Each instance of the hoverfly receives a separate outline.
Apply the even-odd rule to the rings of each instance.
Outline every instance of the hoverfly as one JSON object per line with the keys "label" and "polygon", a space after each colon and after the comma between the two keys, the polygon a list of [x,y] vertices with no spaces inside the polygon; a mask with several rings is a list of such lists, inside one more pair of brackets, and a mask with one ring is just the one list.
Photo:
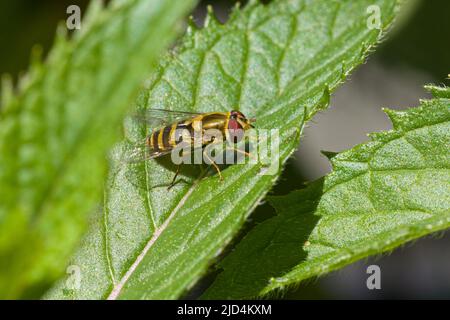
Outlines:
{"label": "hoverfly", "polygon": [[[255,118],[248,118],[242,113],[236,110],[232,110],[228,112],[219,112],[197,113],[159,109],[147,109],[143,117],[138,115],[138,120],[142,120],[151,126],[159,122],[159,126],[155,126],[155,129],[146,137],[142,147],[145,153],[144,160],[157,158],[168,154],[182,142],[186,143],[186,141],[194,148],[195,137],[199,135],[201,140],[197,147],[202,148],[216,142],[214,138],[206,133],[211,130],[218,130],[225,138],[235,140],[232,132],[243,132],[255,127],[251,124],[256,121]],[[211,158],[207,158],[214,167],[218,173],[220,180],[224,180],[217,164]],[[180,165],[178,165],[175,175],[167,189],[173,188],[180,169]],[[238,152],[242,152],[249,157],[247,152],[236,149],[234,150]],[[138,146],[137,150],[143,151]]]}

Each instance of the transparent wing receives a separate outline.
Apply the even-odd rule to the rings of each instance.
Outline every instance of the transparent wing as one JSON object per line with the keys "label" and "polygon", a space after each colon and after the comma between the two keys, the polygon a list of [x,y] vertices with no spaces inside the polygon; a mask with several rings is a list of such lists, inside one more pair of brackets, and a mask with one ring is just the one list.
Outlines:
{"label": "transparent wing", "polygon": [[170,152],[170,150],[164,151],[159,151],[151,150],[145,142],[144,140],[142,143],[136,144],[128,144],[123,153],[120,161],[124,163],[137,163],[145,161],[159,157],[164,155]]}
{"label": "transparent wing", "polygon": [[140,110],[132,114],[132,120],[143,123],[152,128],[160,127],[172,124],[179,121],[189,119],[193,117],[201,114],[202,113],[197,113],[182,111],[178,111],[162,109],[149,109],[145,110]]}

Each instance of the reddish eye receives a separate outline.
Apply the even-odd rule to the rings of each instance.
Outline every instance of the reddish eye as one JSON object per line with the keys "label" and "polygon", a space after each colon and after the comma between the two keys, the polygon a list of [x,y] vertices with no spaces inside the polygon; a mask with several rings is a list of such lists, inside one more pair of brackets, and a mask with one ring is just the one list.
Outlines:
{"label": "reddish eye", "polygon": [[243,130],[242,127],[237,120],[233,119],[230,119],[228,123],[228,127],[229,133],[228,131],[230,141],[234,143],[235,143],[239,142],[242,138],[243,134]]}
{"label": "reddish eye", "polygon": [[235,130],[242,129],[242,128],[238,121],[234,119],[230,119],[228,125],[228,129],[233,130]]}

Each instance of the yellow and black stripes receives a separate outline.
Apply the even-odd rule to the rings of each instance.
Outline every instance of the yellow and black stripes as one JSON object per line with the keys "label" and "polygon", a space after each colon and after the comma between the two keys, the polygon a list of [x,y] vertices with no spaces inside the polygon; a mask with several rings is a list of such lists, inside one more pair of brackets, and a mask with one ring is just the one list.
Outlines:
{"label": "yellow and black stripes", "polygon": [[[178,144],[183,140],[185,141],[191,139],[192,144],[194,141],[195,133],[202,133],[210,129],[220,130],[226,140],[228,137],[228,129],[232,112],[212,112],[199,115],[161,128],[152,133],[147,140],[148,147],[152,153],[160,155],[171,151]],[[211,143],[212,139],[202,141],[203,145]]]}
{"label": "yellow and black stripes", "polygon": [[175,123],[173,125],[172,123],[171,129],[169,133],[169,143],[171,146],[175,146],[177,142],[176,143],[176,138],[175,136],[178,125],[179,124]]}
{"label": "yellow and black stripes", "polygon": [[158,132],[160,131],[156,131],[151,134],[150,142],[150,146],[152,150],[159,151],[158,144]]}
{"label": "yellow and black stripes", "polygon": [[186,123],[176,123],[162,128],[152,133],[147,140],[147,144],[151,151],[158,152],[165,151],[169,151],[175,147],[182,139],[182,130],[188,130],[189,134],[193,137],[194,131],[192,127],[190,122]]}
{"label": "yellow and black stripes", "polygon": [[229,138],[229,134],[228,129],[230,117],[231,113],[227,111],[226,116],[225,124],[222,129],[222,134],[224,134],[226,140],[230,139]]}
{"label": "yellow and black stripes", "polygon": [[172,126],[166,126],[164,127],[163,127],[159,130],[152,133],[152,135],[151,139],[152,143],[151,147],[156,151],[163,151],[168,150],[172,148],[172,146],[170,143],[170,133],[172,129]]}
{"label": "yellow and black stripes", "polygon": [[160,137],[162,134],[162,142],[164,149],[165,150],[169,149],[173,146],[170,143],[170,133],[172,129],[172,126],[167,126],[160,130]]}

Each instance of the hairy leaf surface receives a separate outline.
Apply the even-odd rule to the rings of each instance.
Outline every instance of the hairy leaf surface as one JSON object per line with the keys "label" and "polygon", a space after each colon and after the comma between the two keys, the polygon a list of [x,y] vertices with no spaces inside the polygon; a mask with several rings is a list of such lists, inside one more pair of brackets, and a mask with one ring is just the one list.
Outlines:
{"label": "hairy leaf surface", "polygon": [[306,188],[283,196],[270,197],[269,201],[276,209],[278,215],[263,222],[250,232],[238,245],[235,251],[225,258],[221,265],[224,270],[205,294],[203,298],[246,298],[260,296],[299,282],[305,279],[338,269],[359,259],[390,250],[409,241],[433,232],[450,228],[450,90],[446,88],[429,87],[437,98],[427,101],[422,101],[421,106],[404,111],[386,110],[395,128],[391,131],[372,134],[372,141],[331,157],[333,172],[323,179],[316,181]]}
{"label": "hairy leaf surface", "polygon": [[[210,171],[201,173],[192,166],[184,167],[181,172],[183,180],[168,192],[167,188],[175,169],[169,160],[148,161],[142,164],[124,166],[118,162],[111,174],[109,187],[106,193],[105,211],[98,215],[97,223],[72,262],[81,268],[83,275],[80,289],[67,292],[64,281],[52,290],[48,297],[126,299],[177,298],[193,286],[236,233],[276,180],[281,170],[281,166],[298,145],[300,133],[306,120],[328,104],[329,93],[341,82],[352,69],[363,61],[370,47],[374,45],[395,16],[397,2],[390,0],[368,1],[289,1],[279,0],[264,6],[253,1],[243,9],[234,10],[228,22],[222,26],[210,13],[202,31],[191,26],[178,52],[165,60],[149,87],[141,96],[137,104],[139,109],[156,108],[202,112],[238,109],[248,116],[257,118],[257,128],[278,129],[280,140],[280,161],[272,175],[268,175],[267,167],[260,164],[232,165],[223,170],[224,182]],[[377,4],[381,11],[381,30],[367,28],[367,6]],[[130,124],[128,128],[128,140],[141,141],[150,129]],[[120,158],[128,150],[125,142],[115,151],[115,157]]]}

